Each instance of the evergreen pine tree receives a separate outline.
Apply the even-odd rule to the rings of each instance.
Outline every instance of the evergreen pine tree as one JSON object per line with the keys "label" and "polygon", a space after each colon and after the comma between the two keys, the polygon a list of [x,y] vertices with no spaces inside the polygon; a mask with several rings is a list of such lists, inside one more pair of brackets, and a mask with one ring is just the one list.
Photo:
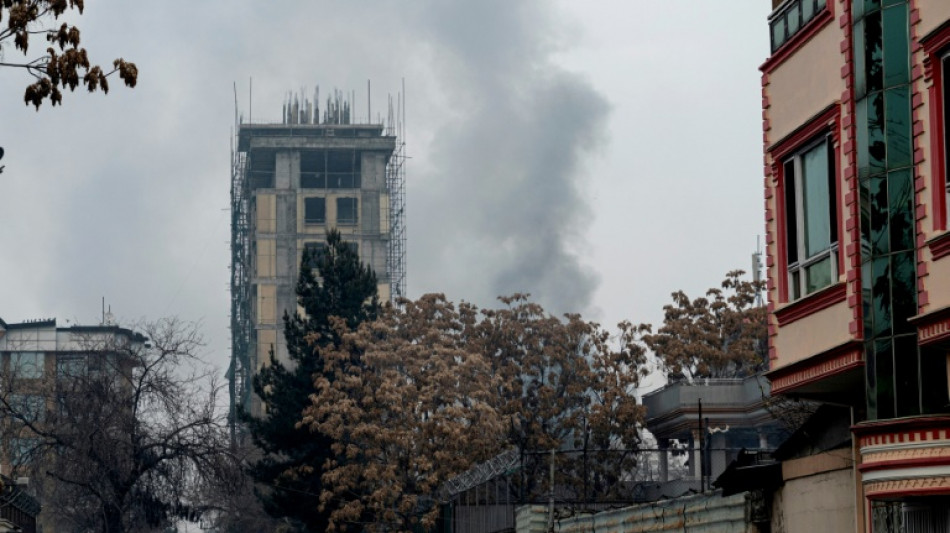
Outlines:
{"label": "evergreen pine tree", "polygon": [[[305,314],[284,315],[284,332],[291,365],[286,366],[278,361],[271,350],[270,365],[263,367],[253,380],[253,389],[266,406],[266,412],[260,419],[245,413],[241,416],[247,424],[254,443],[264,455],[250,469],[251,476],[266,487],[261,494],[266,509],[272,516],[289,520],[297,531],[324,532],[328,524],[327,517],[334,507],[331,501],[324,511],[319,510],[323,464],[332,455],[330,438],[307,428],[297,429],[305,408],[311,405],[309,397],[314,391],[313,375],[324,372],[322,350],[339,345],[340,340],[330,325],[330,316],[336,316],[345,320],[350,329],[364,321],[375,319],[379,308],[376,275],[370,268],[360,262],[357,252],[349,247],[337,230],[330,230],[327,235],[325,251],[318,257],[303,256],[296,288],[297,299]],[[319,275],[309,266],[315,264]]]}

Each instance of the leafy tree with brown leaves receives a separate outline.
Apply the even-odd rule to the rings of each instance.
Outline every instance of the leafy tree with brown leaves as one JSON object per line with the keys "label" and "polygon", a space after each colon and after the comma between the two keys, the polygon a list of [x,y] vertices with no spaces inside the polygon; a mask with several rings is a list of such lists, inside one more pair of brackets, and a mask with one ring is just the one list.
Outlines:
{"label": "leafy tree with brown leaves", "polygon": [[344,342],[337,350],[325,351],[325,373],[316,377],[316,394],[301,423],[332,438],[335,455],[324,468],[322,506],[338,507],[331,513],[331,532],[349,523],[369,520],[372,531],[411,531],[419,525],[428,530],[434,526],[440,509],[433,497],[442,483],[466,470],[475,462],[490,458],[500,450],[504,425],[493,405],[491,390],[497,386],[498,376],[493,376],[487,360],[479,352],[469,350],[468,334],[476,316],[476,309],[466,304],[456,307],[440,295],[426,295],[416,302],[403,301],[404,309],[388,308],[378,320],[364,323],[355,331],[347,332],[343,321],[336,321]]}
{"label": "leafy tree with brown leaves", "polygon": [[[402,301],[403,308],[388,308],[378,320],[365,322],[353,332],[337,319],[337,336],[344,340],[337,350],[323,351],[326,365],[301,425],[332,438],[336,456],[324,466],[321,505],[331,509],[331,529],[339,529],[353,522],[365,521],[368,530],[399,531],[433,528],[439,511],[434,499],[441,485],[480,462],[515,446],[531,458],[553,450],[611,449],[615,451],[581,467],[561,457],[559,490],[607,496],[634,467],[643,411],[632,395],[645,361],[645,348],[639,340],[640,329],[622,323],[620,335],[614,337],[597,325],[570,314],[562,321],[520,295],[501,299],[507,307],[480,312],[470,304],[453,305],[440,295],[427,295],[415,302]],[[525,498],[534,498],[547,491],[547,463],[524,461]]]}
{"label": "leafy tree with brown leaves", "polygon": [[[74,11],[83,14],[85,0],[0,0],[0,23],[6,22],[6,27],[0,30],[0,66],[25,69],[36,80],[25,89],[24,101],[28,105],[33,104],[38,110],[43,101],[47,100],[53,105],[62,104],[62,89],[73,91],[82,84],[90,93],[100,90],[107,94],[109,88],[108,78],[116,73],[128,87],[135,87],[138,75],[137,65],[121,58],[115,59],[110,70],[90,63],[87,51],[81,44],[80,29],[76,26],[63,22],[57,26],[58,22]],[[25,57],[23,62],[9,62],[4,55],[4,46],[12,40],[15,49],[22,52]],[[42,54],[30,59],[32,39],[40,35],[44,36],[48,44]]]}
{"label": "leafy tree with brown leaves", "polygon": [[[619,324],[619,334],[613,335],[596,323],[583,320],[580,315],[567,314],[564,321],[546,313],[540,305],[529,301],[525,294],[499,298],[506,306],[500,309],[483,311],[484,319],[478,326],[480,349],[490,358],[494,372],[501,378],[496,394],[500,413],[508,421],[507,444],[521,450],[523,457],[520,496],[523,500],[533,500],[547,493],[548,450],[579,452],[557,456],[562,491],[574,492],[564,496],[579,500],[608,499],[615,496],[625,475],[635,466],[643,410],[632,393],[645,371],[646,350],[639,338],[644,329],[625,322]],[[598,461],[577,460],[587,456],[594,451]]]}
{"label": "leafy tree with brown leaves", "polygon": [[767,354],[767,336],[766,307],[756,305],[756,295],[763,289],[762,283],[743,279],[743,270],[730,271],[719,288],[710,288],[703,297],[691,299],[682,291],[672,293],[674,303],[664,306],[665,315],[663,324],[655,334],[645,336],[644,340],[662,361],[668,376],[672,381],[702,378],[731,378],[748,376],[763,368]]}

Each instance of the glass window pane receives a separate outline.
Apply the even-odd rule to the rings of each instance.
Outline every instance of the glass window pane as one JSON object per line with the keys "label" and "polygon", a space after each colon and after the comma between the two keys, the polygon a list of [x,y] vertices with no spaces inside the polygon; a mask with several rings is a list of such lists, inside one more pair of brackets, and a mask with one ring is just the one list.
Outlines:
{"label": "glass window pane", "polygon": [[35,379],[43,377],[44,365],[44,354],[40,352],[13,352],[11,362],[13,369],[13,378],[18,379]]}
{"label": "glass window pane", "polygon": [[305,210],[305,223],[312,224],[322,224],[326,222],[326,211],[325,198],[319,197],[312,198],[304,198]]}
{"label": "glass window pane", "polygon": [[68,355],[62,354],[57,356],[56,364],[58,377],[79,377],[85,375],[87,370],[87,357],[83,355]]}
{"label": "glass window pane", "polygon": [[875,257],[890,252],[889,241],[889,225],[888,206],[887,183],[885,177],[873,177],[868,180],[870,184],[870,216],[871,228],[870,232],[871,244],[871,252]]}
{"label": "glass window pane", "polygon": [[785,25],[784,16],[780,16],[772,21],[772,50],[774,51],[780,47],[785,41]]}
{"label": "glass window pane", "polygon": [[870,175],[869,150],[869,141],[868,137],[869,131],[869,122],[867,108],[869,100],[865,98],[856,102],[855,106],[856,122],[855,126],[856,130],[856,143],[858,174],[860,179]]}
{"label": "glass window pane", "polygon": [[883,71],[881,14],[878,12],[866,16],[864,20],[864,36],[865,74],[868,92],[871,92],[883,89]]}
{"label": "glass window pane", "polygon": [[871,317],[872,323],[872,335],[874,338],[892,335],[891,292],[890,262],[888,257],[880,257],[872,260],[872,313]]}
{"label": "glass window pane", "polygon": [[865,385],[867,405],[867,412],[868,418],[873,420],[877,418],[877,384],[876,361],[876,355],[874,352],[874,341],[867,341],[864,343],[865,359],[865,375],[866,381]]}
{"label": "glass window pane", "polygon": [[917,314],[916,285],[916,264],[914,252],[910,251],[897,254],[891,256],[892,288],[893,299],[892,308],[894,324],[894,334],[909,333],[914,333],[917,329],[907,320]]}
{"label": "glass window pane", "polygon": [[912,149],[911,134],[911,115],[909,93],[909,87],[906,85],[885,91],[885,104],[887,148],[886,152],[888,168],[892,169],[910,166]]}
{"label": "glass window pane", "polygon": [[831,285],[833,281],[833,275],[832,270],[833,262],[830,253],[827,258],[813,264],[805,268],[806,274],[806,295]]}
{"label": "glass window pane", "polygon": [[815,14],[815,4],[814,0],[802,0],[802,14],[803,22],[807,23]]}
{"label": "glass window pane", "polygon": [[799,10],[800,6],[797,2],[790,7],[787,12],[787,18],[788,32],[789,36],[793,35],[800,29],[801,25],[800,14]]}
{"label": "glass window pane", "polygon": [[827,249],[832,245],[831,237],[832,233],[829,206],[833,196],[829,192],[828,159],[828,149],[826,143],[822,143],[802,154],[802,187],[805,223],[805,244],[806,256],[811,257]]}
{"label": "glass window pane", "polygon": [[785,200],[785,215],[787,239],[788,264],[795,264],[798,260],[798,246],[797,223],[798,217],[796,205],[796,189],[795,168],[794,159],[787,161],[784,165],[784,176],[783,176]]}
{"label": "glass window pane", "polygon": [[875,341],[875,360],[877,379],[877,418],[893,418],[894,414],[894,376],[892,346],[890,339],[884,339]]}
{"label": "glass window pane", "polygon": [[887,7],[883,12],[883,32],[885,45],[884,50],[884,77],[885,88],[900,84],[909,82],[909,50],[907,4]]}
{"label": "glass window pane", "polygon": [[791,274],[791,290],[790,292],[792,300],[796,300],[802,297],[801,290],[801,273],[798,269]]}
{"label": "glass window pane", "polygon": [[884,126],[884,97],[883,92],[877,92],[868,97],[867,110],[868,134],[867,138],[868,146],[868,161],[869,173],[873,175],[884,171],[887,151],[885,143]]}
{"label": "glass window pane", "polygon": [[918,372],[918,350],[916,336],[912,335],[897,337],[894,342],[895,350],[894,354],[895,372],[896,416],[900,417],[920,414],[920,408]]}
{"label": "glass window pane", "polygon": [[861,243],[861,256],[865,258],[870,257],[871,243],[871,212],[870,189],[870,179],[864,179],[859,181],[859,196]]}
{"label": "glass window pane", "polygon": [[[853,63],[855,90],[855,97],[859,102],[857,106],[858,108],[862,107],[860,100],[866,95],[867,91],[865,62],[863,53],[855,53]],[[854,51],[861,51],[865,49],[864,36],[864,21],[860,21],[855,25],[854,34]],[[853,5],[860,5],[859,1]],[[860,131],[860,125],[857,130]]]}
{"label": "glass window pane", "polygon": [[357,223],[357,198],[337,198],[336,202],[337,208],[337,215],[336,220],[337,224],[341,224],[351,225]]}
{"label": "glass window pane", "polygon": [[888,200],[890,235],[890,247],[892,251],[909,250],[913,249],[915,232],[914,221],[914,194],[910,169],[890,172],[888,176]]}
{"label": "glass window pane", "polygon": [[[873,282],[872,277],[872,262],[866,259],[862,264],[861,270],[862,280],[862,305],[864,333],[864,339],[873,339],[873,327],[872,286]],[[862,257],[867,258],[867,254],[862,254]]]}

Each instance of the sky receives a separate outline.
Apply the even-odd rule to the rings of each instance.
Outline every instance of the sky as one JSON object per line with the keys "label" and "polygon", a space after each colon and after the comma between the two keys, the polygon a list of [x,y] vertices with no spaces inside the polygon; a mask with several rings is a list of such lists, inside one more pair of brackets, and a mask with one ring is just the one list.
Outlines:
{"label": "sky", "polygon": [[[171,0],[157,2],[89,1],[82,17],[73,16],[93,63],[108,65],[118,56],[138,64],[138,86],[130,91],[115,77],[109,94],[66,93],[61,108],[23,106],[22,93],[30,78],[18,69],[0,68],[0,145],[6,150],[0,181],[0,317],[8,322],[55,317],[60,325],[99,323],[103,298],[119,321],[127,324],[172,315],[200,323],[206,340],[204,358],[223,369],[229,360],[229,159],[236,110],[244,119],[277,121],[288,91],[356,91],[355,117],[365,116],[366,84],[371,79],[374,116],[405,81],[407,162],[407,289],[411,298],[435,291],[485,307],[497,305],[496,296],[525,291],[554,313],[578,312],[609,327],[622,320],[659,324],[675,289],[697,297],[735,267],[748,271],[763,229],[760,65],[768,55],[767,1],[632,0],[330,1]],[[2,61],[15,62],[23,56],[5,42]],[[33,44],[36,54],[47,46],[41,39]]]}

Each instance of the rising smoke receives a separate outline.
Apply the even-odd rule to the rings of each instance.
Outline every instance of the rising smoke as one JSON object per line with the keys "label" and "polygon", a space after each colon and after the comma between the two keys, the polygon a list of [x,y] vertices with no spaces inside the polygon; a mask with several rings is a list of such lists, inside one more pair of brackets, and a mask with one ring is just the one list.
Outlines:
{"label": "rising smoke", "polygon": [[[451,101],[452,115],[436,133],[429,149],[431,162],[425,186],[410,190],[410,287],[446,291],[491,306],[496,295],[527,291],[553,312],[577,312],[587,310],[598,281],[574,250],[583,251],[583,236],[592,214],[584,193],[590,178],[583,168],[585,157],[604,143],[609,104],[584,78],[555,64],[553,55],[563,46],[562,31],[549,2],[440,2],[434,1],[413,13],[433,51],[433,73]],[[425,286],[428,278],[446,281],[446,271],[428,276],[423,271],[448,269],[448,282],[445,287]],[[424,241],[413,247],[412,239]]]}

